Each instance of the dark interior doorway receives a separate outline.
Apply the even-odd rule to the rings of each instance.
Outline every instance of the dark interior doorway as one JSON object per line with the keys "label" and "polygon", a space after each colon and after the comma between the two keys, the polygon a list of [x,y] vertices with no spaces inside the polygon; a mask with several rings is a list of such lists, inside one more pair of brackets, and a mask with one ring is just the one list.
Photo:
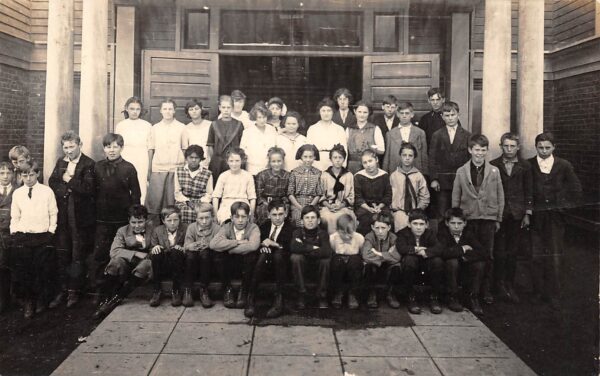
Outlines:
{"label": "dark interior doorway", "polygon": [[362,58],[346,57],[251,56],[222,56],[220,58],[220,93],[229,93],[236,88],[241,90],[247,95],[246,110],[250,110],[256,101],[267,101],[270,97],[277,96],[283,99],[288,109],[298,111],[305,119],[308,126],[318,120],[316,106],[321,99],[326,96],[332,97],[336,89],[342,87],[348,88],[354,96],[355,100],[360,99],[362,92]]}

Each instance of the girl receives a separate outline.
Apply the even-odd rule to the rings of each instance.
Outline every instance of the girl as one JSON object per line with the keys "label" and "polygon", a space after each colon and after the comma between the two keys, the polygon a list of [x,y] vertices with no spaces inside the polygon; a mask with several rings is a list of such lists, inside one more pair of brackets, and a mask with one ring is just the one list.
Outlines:
{"label": "girl", "polygon": [[317,148],[311,144],[305,144],[299,148],[296,154],[296,160],[302,160],[302,165],[292,170],[289,181],[288,188],[288,197],[292,205],[291,212],[291,216],[296,226],[302,226],[302,218],[301,216],[302,208],[307,205],[316,205],[319,201],[322,194],[322,190],[320,182],[321,171],[312,166],[314,161],[319,159],[319,154]]}
{"label": "girl", "polygon": [[247,153],[248,159],[246,166],[247,171],[253,175],[257,175],[261,171],[268,167],[268,162],[267,154],[269,149],[276,145],[277,131],[274,127],[266,123],[269,116],[269,110],[260,102],[255,104],[250,113],[250,119],[256,123],[244,130],[240,146]]}
{"label": "girl", "polygon": [[278,132],[281,127],[282,122],[281,121],[285,107],[284,103],[282,99],[277,97],[272,97],[267,103],[267,107],[269,110],[271,115],[268,121]]}
{"label": "girl", "polygon": [[335,292],[332,304],[334,308],[341,308],[344,294],[343,287],[344,277],[347,275],[350,282],[350,288],[348,292],[348,307],[351,309],[356,309],[360,306],[356,297],[359,291],[361,280],[363,264],[360,251],[364,243],[364,237],[360,234],[356,232],[356,222],[352,215],[344,214],[336,220],[336,227],[337,231],[330,236],[330,240],[331,246],[334,252],[331,262],[331,278],[332,286]]}
{"label": "girl", "polygon": [[149,148],[149,139],[152,126],[150,123],[140,118],[143,108],[142,100],[135,96],[128,99],[125,104],[123,112],[125,119],[118,123],[115,128],[115,133],[121,135],[124,140],[124,147],[121,154],[122,158],[133,164],[137,172],[141,195],[141,202],[144,203],[147,191],[149,164],[148,152]]}
{"label": "girl", "polygon": [[349,214],[354,217],[354,213],[351,209],[354,203],[354,182],[352,173],[343,167],[343,163],[346,158],[346,152],[340,144],[334,146],[329,155],[332,165],[325,172],[321,174],[321,185],[324,193],[321,199],[321,204],[322,208],[320,212],[322,223],[326,224],[329,234],[334,233],[337,219],[344,214]]}
{"label": "girl", "polygon": [[218,222],[221,224],[231,218],[230,208],[233,203],[237,201],[241,201],[249,204],[250,208],[249,216],[251,217],[255,211],[256,195],[253,176],[248,172],[241,168],[246,159],[246,155],[242,148],[232,148],[227,155],[227,162],[229,169],[221,174],[218,179],[213,192],[213,204]]}
{"label": "girl", "polygon": [[338,110],[334,114],[332,119],[334,123],[341,125],[343,128],[347,128],[356,122],[356,118],[349,108],[350,103],[353,101],[353,97],[350,91],[346,88],[340,88],[335,91],[333,99],[338,104]]}
{"label": "girl", "polygon": [[224,95],[219,98],[219,110],[221,113],[221,118],[212,122],[208,135],[207,144],[206,142],[208,155],[210,160],[209,167],[213,175],[213,179],[217,180],[220,174],[227,169],[227,155],[229,151],[235,148],[239,148],[240,143],[243,132],[243,126],[241,122],[232,118],[231,114],[233,106],[233,101],[230,96]]}
{"label": "girl", "polygon": [[392,198],[392,191],[389,176],[384,170],[379,169],[377,154],[372,150],[368,149],[362,152],[361,159],[364,169],[359,171],[354,177],[355,199],[355,211],[358,222],[358,232],[365,235],[370,231],[370,226],[373,215],[382,212],[389,212],[389,208]]}
{"label": "girl", "polygon": [[204,152],[201,146],[195,145],[190,145],[185,152],[186,164],[182,167],[176,169],[174,181],[175,187],[174,186],[175,205],[180,211],[182,223],[188,224],[193,223],[196,219],[195,206],[200,202],[210,202],[213,189],[213,180],[211,172],[205,167],[200,165],[204,158]]}
{"label": "girl", "polygon": [[[199,145],[204,151],[207,150],[207,146],[208,134],[210,129],[211,123],[209,120],[204,119],[203,114],[204,111],[202,102],[197,99],[193,99],[185,104],[185,110],[186,116],[192,121],[186,125],[184,135],[185,145]],[[207,167],[209,162],[208,158],[202,161],[203,166]]]}
{"label": "girl", "polygon": [[304,123],[299,113],[292,111],[288,111],[286,115],[283,119],[279,134],[276,140],[277,146],[284,150],[286,156],[284,162],[283,168],[288,171],[291,171],[302,164],[301,161],[296,160],[295,157],[298,150],[301,146],[307,143],[306,137],[298,132],[298,128],[304,128]]}
{"label": "girl", "polygon": [[256,175],[257,209],[256,207],[257,223],[260,227],[269,217],[268,204],[273,200],[280,200],[286,203],[286,207],[289,202],[287,196],[290,173],[283,169],[283,163],[286,154],[284,150],[278,147],[271,147],[268,151],[269,168],[262,171]]}
{"label": "girl", "polygon": [[381,129],[368,121],[369,113],[369,107],[364,101],[358,101],[355,108],[356,120],[355,124],[350,124],[346,131],[348,139],[348,150],[349,154],[348,163],[348,169],[354,174],[362,169],[361,154],[366,149],[374,150],[382,158],[385,151],[385,144]]}
{"label": "girl", "polygon": [[315,167],[324,172],[331,164],[327,156],[334,145],[339,144],[347,148],[347,137],[343,128],[332,121],[334,102],[329,98],[323,98],[317,107],[321,120],[310,127],[307,133],[307,143],[315,145],[320,153],[320,158],[318,158]]}

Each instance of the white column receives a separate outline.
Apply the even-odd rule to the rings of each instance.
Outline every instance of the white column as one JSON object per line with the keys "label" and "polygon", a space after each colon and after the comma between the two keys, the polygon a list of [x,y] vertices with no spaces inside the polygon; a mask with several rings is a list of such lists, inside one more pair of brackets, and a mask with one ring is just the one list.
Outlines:
{"label": "white column", "polygon": [[117,6],[116,13],[116,37],[115,60],[115,82],[113,122],[114,126],[123,119],[122,109],[127,99],[135,94],[135,62],[136,44],[135,21],[135,7],[129,6]]}
{"label": "white column", "polygon": [[544,47],[544,0],[520,0],[519,4],[518,57],[517,106],[517,117],[518,131],[521,137],[521,156],[530,157],[535,154],[534,142],[536,135],[543,131],[543,97]]}
{"label": "white column", "polygon": [[510,130],[510,107],[511,85],[511,0],[485,0],[485,15],[483,75],[482,110],[482,133],[488,137],[490,142],[490,157],[494,158],[500,154],[499,140],[502,134]]}
{"label": "white column", "polygon": [[79,126],[79,133],[82,139],[84,153],[94,159],[102,158],[102,138],[108,130],[108,80],[107,69],[108,43],[107,39],[108,27],[108,0],[83,0],[82,36],[81,65],[80,107]]}
{"label": "white column", "polygon": [[464,128],[471,129],[469,118],[470,111],[469,106],[469,86],[470,80],[469,76],[470,68],[470,56],[469,52],[470,48],[469,44],[470,40],[470,13],[452,13],[451,54],[451,66],[449,99],[459,104],[461,123]]}
{"label": "white column", "polygon": [[57,160],[62,154],[60,139],[62,133],[72,128],[73,88],[73,0],[50,0],[48,6],[47,66],[46,73],[44,143],[44,160],[43,170],[45,181],[49,178]]}

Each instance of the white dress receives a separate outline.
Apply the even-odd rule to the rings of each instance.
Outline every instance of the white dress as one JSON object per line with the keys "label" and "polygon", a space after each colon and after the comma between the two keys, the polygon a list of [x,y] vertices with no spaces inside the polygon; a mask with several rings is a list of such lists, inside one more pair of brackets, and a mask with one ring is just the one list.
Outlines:
{"label": "white dress", "polygon": [[283,169],[290,172],[295,168],[300,166],[303,163],[299,160],[296,160],[295,157],[297,150],[303,145],[307,143],[306,137],[298,133],[294,139],[290,139],[286,134],[280,133],[277,137],[276,142],[277,146],[281,148],[285,151],[286,155],[285,156]]}
{"label": "white dress", "polygon": [[259,130],[255,124],[245,129],[241,138],[240,147],[245,150],[247,157],[246,170],[254,175],[267,168],[268,164],[268,150],[272,147],[276,145],[277,132],[274,127],[269,124],[266,124],[264,130]]}
{"label": "white dress", "polygon": [[209,130],[212,122],[208,120],[203,120],[199,125],[195,125],[192,121],[185,126],[185,134],[186,140],[185,144],[186,148],[191,145],[197,145],[202,147],[204,152],[204,156],[206,159],[201,162],[202,166],[208,167],[210,161],[209,161],[206,144],[207,142]]}
{"label": "white dress", "polygon": [[[320,160],[314,162],[313,166],[324,172],[331,164],[329,157],[329,151],[337,144],[341,144],[347,152],[347,137],[344,128],[337,124],[332,122],[327,125],[320,121],[319,121],[308,128],[307,135],[307,143],[315,145],[319,151],[320,156]],[[343,165],[346,166],[346,160]]]}
{"label": "white dress", "polygon": [[133,164],[136,169],[141,193],[141,203],[145,202],[147,187],[148,168],[149,162],[148,156],[149,136],[153,126],[147,121],[138,118],[137,120],[125,119],[118,123],[115,128],[115,133],[120,134],[124,140],[124,147],[121,154],[123,159]]}

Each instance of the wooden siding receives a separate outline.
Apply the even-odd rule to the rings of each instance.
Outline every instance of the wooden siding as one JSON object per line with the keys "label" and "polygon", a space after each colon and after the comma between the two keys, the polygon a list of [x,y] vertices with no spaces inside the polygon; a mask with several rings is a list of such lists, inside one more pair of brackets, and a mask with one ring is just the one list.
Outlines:
{"label": "wooden siding", "polygon": [[0,33],[3,33],[28,41],[30,40],[29,34],[30,34],[30,0],[2,0],[0,3]]}
{"label": "wooden siding", "polygon": [[176,44],[176,6],[169,6],[165,7],[153,5],[143,6],[139,8],[139,34],[140,48],[143,50],[166,50],[170,51],[175,50]]}
{"label": "wooden siding", "polygon": [[595,0],[554,0],[553,5],[553,27],[555,47],[561,47],[589,37],[593,36],[595,32],[595,18],[596,8]]}

